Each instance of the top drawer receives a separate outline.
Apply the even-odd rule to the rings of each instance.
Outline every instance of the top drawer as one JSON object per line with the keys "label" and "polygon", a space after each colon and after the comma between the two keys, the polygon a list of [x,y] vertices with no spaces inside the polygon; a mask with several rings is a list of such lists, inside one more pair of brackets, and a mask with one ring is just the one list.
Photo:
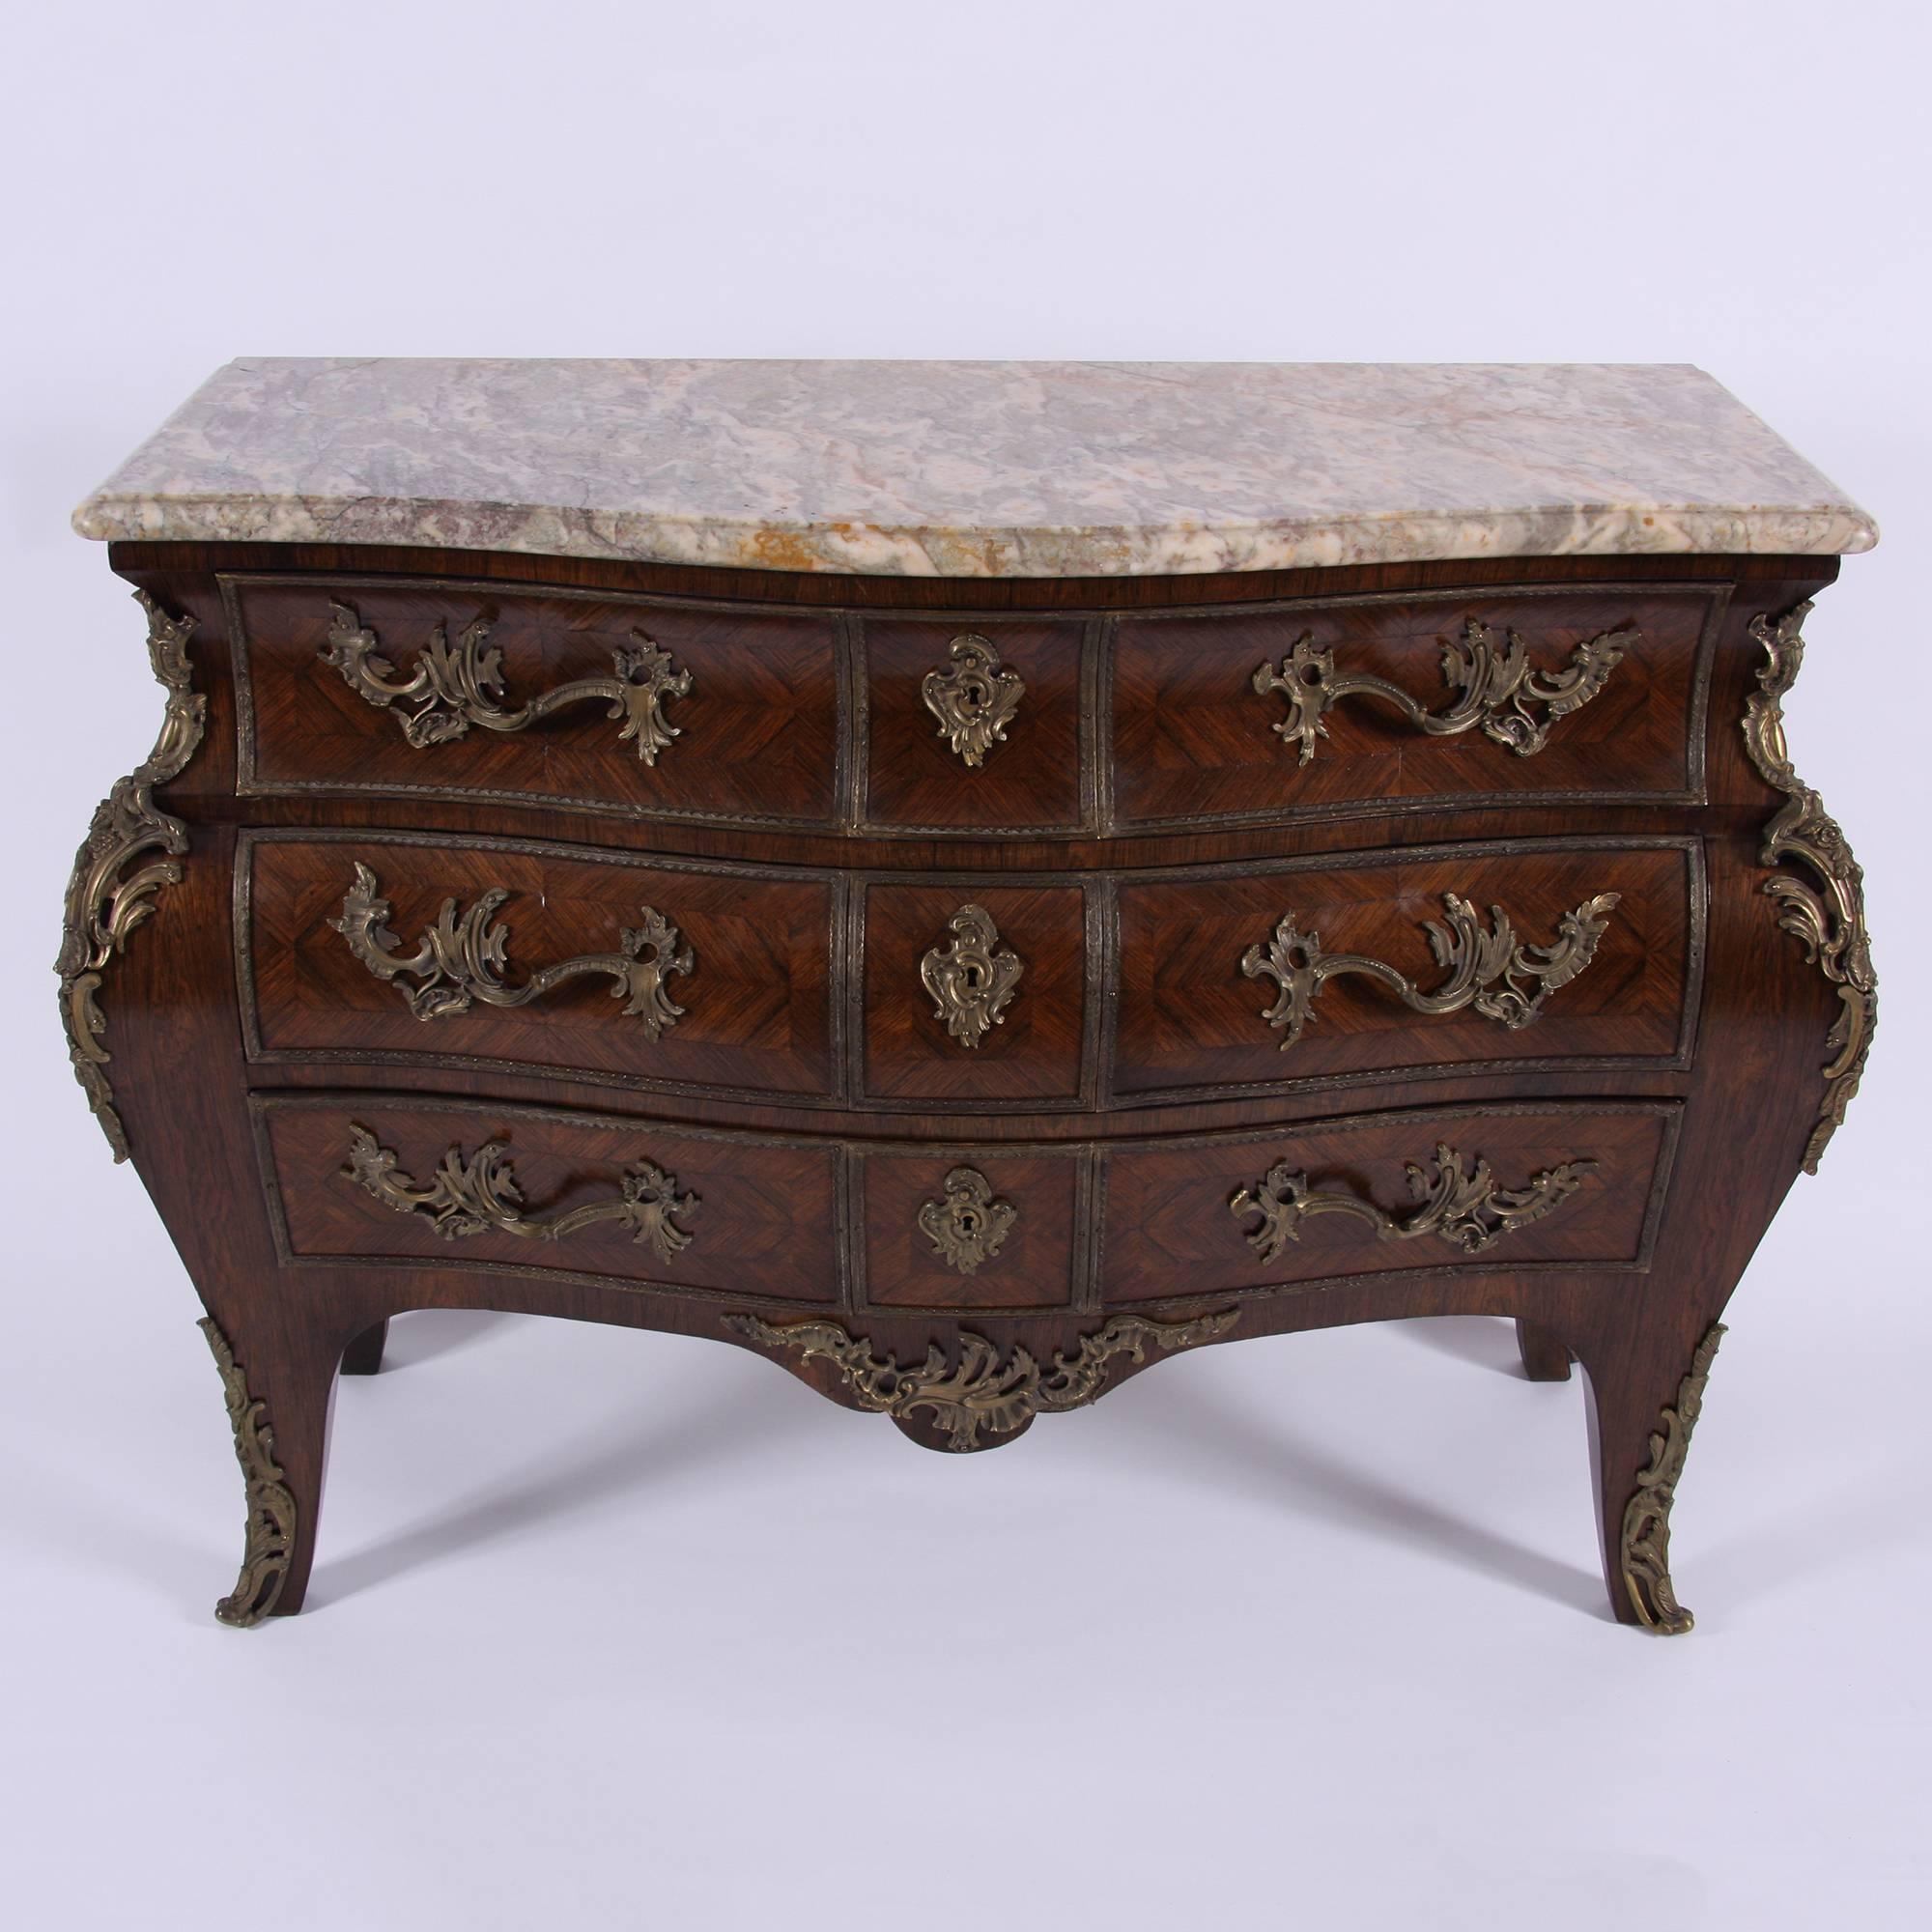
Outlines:
{"label": "top drawer", "polygon": [[239,789],[477,797],[663,817],[830,826],[836,819],[842,748],[838,717],[837,620],[829,615],[686,607],[604,593],[419,581],[233,577],[222,580],[240,690]]}
{"label": "top drawer", "polygon": [[1300,603],[1232,612],[1122,616],[1111,650],[1112,797],[1115,825],[1136,830],[1442,805],[1456,807],[1550,800],[1702,802],[1704,696],[1711,645],[1725,592],[1721,586],[1609,586],[1577,590],[1458,591]]}
{"label": "top drawer", "polygon": [[651,818],[925,838],[1089,837],[1427,809],[1505,807],[1517,803],[1702,802],[1704,686],[1725,586],[1668,584],[1418,592],[1099,619],[811,611],[555,588],[319,575],[232,575],[221,580],[238,671],[239,790],[497,801]]}

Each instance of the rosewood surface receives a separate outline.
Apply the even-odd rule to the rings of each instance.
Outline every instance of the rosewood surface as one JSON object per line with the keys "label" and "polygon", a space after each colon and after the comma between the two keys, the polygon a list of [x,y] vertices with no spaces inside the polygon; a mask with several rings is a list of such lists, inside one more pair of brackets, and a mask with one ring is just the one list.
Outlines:
{"label": "rosewood surface", "polygon": [[[89,1090],[119,1126],[213,1320],[250,1498],[248,1556],[227,1620],[299,1608],[314,1558],[333,1377],[378,1369],[387,1319],[421,1306],[501,1307],[737,1341],[934,1447],[989,1447],[1187,1347],[1341,1322],[1461,1312],[1516,1318],[1528,1377],[1588,1378],[1594,1492],[1612,1606],[1622,1620],[1686,1629],[1667,1567],[1668,1508],[1724,1304],[1861,1053],[1872,1004],[1856,878],[1766,853],[1774,818],[1808,798],[1768,773],[1742,727],[1776,671],[1776,628],[1836,575],[1831,557],[1517,559],[1163,580],[869,580],[405,550],[119,543],[112,561],[184,641],[190,754],[151,788],[164,867],[97,970],[70,934],[62,992]],[[623,730],[624,693],[419,746],[402,727],[419,700],[373,701],[342,673],[340,638],[373,631],[388,684],[484,623],[482,706],[501,719],[560,685],[615,681],[639,632],[691,681],[658,714],[675,731],[647,763]],[[1607,677],[1578,704],[1495,710],[1458,729],[1447,656],[1474,625],[1520,641],[1548,681],[1596,639],[1623,635]],[[949,747],[923,689],[963,636],[984,639],[1024,690],[1008,732],[975,768]],[[976,904],[1024,968],[1002,1014],[966,1046],[922,968]],[[1303,642],[1408,696],[1336,696],[1303,763],[1283,693],[1256,686]],[[1285,1048],[1284,977],[1241,968],[1293,916],[1284,971],[1321,952],[1380,964],[1321,979]],[[692,963],[627,1012],[646,908],[671,923]],[[1564,918],[1606,895],[1600,937],[1568,954],[1527,1022],[1510,1005],[1561,946]],[[433,934],[493,893],[501,944],[438,953]],[[387,905],[361,955],[341,926],[360,865]],[[1796,933],[1780,878],[1821,894],[1825,967]],[[1482,726],[1515,718],[1548,738],[1526,753]],[[533,974],[606,958],[531,993]]]}

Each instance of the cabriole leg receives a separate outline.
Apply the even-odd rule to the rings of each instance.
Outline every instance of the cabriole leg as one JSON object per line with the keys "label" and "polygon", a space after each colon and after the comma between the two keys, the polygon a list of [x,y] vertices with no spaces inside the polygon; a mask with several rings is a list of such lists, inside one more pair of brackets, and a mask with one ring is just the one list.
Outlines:
{"label": "cabriole leg", "polygon": [[1690,1632],[1694,1620],[1678,1601],[1670,1569],[1670,1514],[1723,1324],[1713,1323],[1694,1347],[1679,1352],[1683,1365],[1675,1375],[1658,1372],[1659,1348],[1609,1347],[1595,1356],[1587,1343],[1578,1350],[1591,1392],[1592,1453],[1596,1472],[1606,1582],[1617,1618],[1670,1635]]}
{"label": "cabriole leg", "polygon": [[343,1351],[339,1372],[346,1376],[374,1376],[380,1371],[384,1356],[388,1321],[384,1319],[360,1332]]}
{"label": "cabriole leg", "polygon": [[305,1593],[321,1502],[335,1363],[341,1347],[298,1353],[277,1349],[263,1335],[242,1331],[238,1349],[212,1317],[200,1321],[218,1368],[245,1495],[244,1549],[235,1588],[215,1605],[216,1619],[234,1628],[252,1627],[270,1614],[292,1614],[300,1608]]}
{"label": "cabriole leg", "polygon": [[1520,1357],[1526,1378],[1533,1381],[1561,1382],[1571,1378],[1571,1355],[1567,1345],[1555,1331],[1538,1323],[1518,1320],[1515,1324]]}

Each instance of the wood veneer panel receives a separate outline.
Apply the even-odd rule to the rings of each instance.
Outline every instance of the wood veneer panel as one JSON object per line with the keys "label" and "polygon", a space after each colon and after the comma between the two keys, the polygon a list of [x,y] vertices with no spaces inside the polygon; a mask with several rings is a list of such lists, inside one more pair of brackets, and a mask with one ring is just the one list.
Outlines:
{"label": "wood veneer panel", "polygon": [[[1688,1065],[1702,954],[1703,869],[1694,840],[1637,846],[1581,839],[1519,847],[1475,845],[1291,866],[1232,868],[1145,882],[1129,876],[1118,888],[1119,999],[1111,1094],[1115,1102],[1228,1094],[1291,1083],[1517,1065]],[[1445,898],[1453,894],[1472,902],[1487,934],[1499,905],[1522,945],[1550,947],[1565,914],[1605,892],[1620,895],[1588,966],[1547,997],[1532,1022],[1514,1030],[1466,1007],[1451,1014],[1418,1014],[1387,987],[1365,976],[1336,975],[1314,996],[1303,1035],[1293,1046],[1263,1016],[1280,993],[1275,979],[1245,977],[1240,964],[1249,946],[1267,951],[1279,920],[1291,913],[1302,937],[1318,936],[1323,955],[1359,954],[1390,965],[1430,993],[1450,978],[1433,959],[1425,926],[1446,923]]]}
{"label": "wood veneer panel", "polygon": [[[1076,829],[1083,822],[1082,625],[1026,623],[964,616],[938,622],[873,617],[864,623],[862,637],[867,694],[868,746],[867,821],[881,827],[983,834],[998,830]],[[1020,678],[1025,687],[1016,717],[978,767],[968,767],[941,736],[921,690],[927,673],[952,671],[952,640],[966,635],[982,636],[997,649],[1003,670]]]}
{"label": "wood veneer panel", "polygon": [[[1078,884],[1009,884],[966,881],[938,884],[870,883],[865,886],[861,1091],[867,1101],[904,1104],[950,1102],[969,1107],[1075,1104],[1088,1094],[1093,1058],[1089,1045],[1090,980],[1099,962],[1088,943],[1088,895]],[[1018,988],[996,1023],[973,1048],[951,1037],[921,979],[921,963],[927,951],[952,947],[951,920],[969,902],[989,912],[999,931],[999,950],[1016,953],[1025,967]]]}
{"label": "wood veneer panel", "polygon": [[[1116,824],[1214,823],[1434,799],[1463,804],[1540,796],[1692,799],[1701,792],[1701,696],[1706,631],[1722,593],[1633,586],[1583,591],[1454,592],[1439,596],[1328,601],[1243,611],[1120,619],[1111,654],[1113,805]],[[1561,673],[1578,645],[1615,631],[1639,632],[1594,699],[1549,724],[1544,750],[1520,756],[1479,730],[1431,737],[1383,699],[1356,694],[1330,704],[1309,763],[1272,728],[1290,715],[1280,693],[1257,694],[1251,680],[1264,662],[1276,668],[1301,639],[1335,655],[1337,673],[1375,675],[1396,685],[1432,712],[1446,711],[1459,693],[1443,676],[1444,653],[1470,620],[1517,633],[1542,674]]]}
{"label": "wood veneer panel", "polygon": [[[836,1146],[779,1143],[537,1109],[439,1102],[397,1095],[364,1094],[329,1100],[264,1099],[255,1103],[264,1171],[285,1258],[295,1263],[335,1260],[586,1277],[664,1290],[830,1304],[838,1294],[838,1152]],[[493,1230],[452,1240],[439,1236],[427,1214],[396,1211],[343,1172],[358,1125],[396,1154],[400,1171],[426,1187],[450,1149],[470,1158],[490,1141],[504,1144],[526,1215],[550,1217],[617,1196],[627,1165],[643,1160],[670,1173],[696,1204],[678,1220],[692,1239],[669,1260],[612,1221],[590,1225],[554,1240],[526,1238]]]}
{"label": "wood veneer panel", "polygon": [[[617,1084],[822,1098],[835,1092],[834,884],[823,876],[723,871],[503,840],[411,838],[396,834],[244,837],[237,931],[247,1039],[254,1059],[327,1057],[446,1065],[527,1067]],[[445,898],[455,898],[459,916],[494,886],[511,894],[495,917],[510,935],[504,980],[520,984],[531,971],[584,954],[613,952],[647,903],[673,923],[695,957],[692,973],[668,977],[666,993],[684,1012],[654,1040],[602,975],[567,980],[523,1008],[503,1009],[478,1002],[463,1011],[423,1021],[412,1014],[402,992],[412,980],[382,980],[359,960],[334,925],[359,861],[376,873],[399,953],[412,953]]]}
{"label": "wood veneer panel", "polygon": [[[841,742],[836,625],[821,615],[699,609],[561,589],[520,593],[489,584],[322,577],[299,579],[234,578],[226,583],[231,628],[244,680],[239,781],[242,790],[402,795],[551,804],[629,816],[829,824],[837,818]],[[372,705],[322,657],[335,601],[351,607],[396,669],[389,682],[410,675],[440,624],[452,644],[473,620],[491,623],[490,644],[501,650],[506,708],[574,681],[612,677],[614,653],[634,645],[640,631],[692,677],[690,694],[664,699],[664,714],[680,734],[646,766],[602,701],[578,703],[515,733],[474,727],[456,740],[418,749],[406,742],[399,721],[407,707]]]}
{"label": "wood veneer panel", "polygon": [[315,572],[380,577],[469,579],[501,584],[550,584],[624,593],[822,608],[927,611],[958,609],[967,597],[977,609],[1058,613],[1181,608],[1477,585],[1626,582],[1743,583],[1807,581],[1820,588],[1836,580],[1842,562],[1837,555],[1657,554],[1509,556],[1163,576],[951,579],[663,564],[430,547],[270,543],[121,542],[108,544],[109,566],[126,577],[156,571],[266,574]]}
{"label": "wood veneer panel", "polygon": [[[1367,1276],[1559,1265],[1596,1270],[1647,1268],[1679,1115],[1674,1104],[1617,1106],[1578,1103],[1418,1111],[1284,1132],[1111,1150],[1104,1156],[1100,1293],[1109,1304],[1298,1290]],[[1513,1229],[1489,1249],[1472,1255],[1432,1234],[1402,1241],[1381,1240],[1373,1227],[1347,1212],[1311,1214],[1272,1260],[1263,1261],[1249,1241],[1263,1218],[1230,1206],[1236,1190],[1254,1187],[1277,1161],[1306,1175],[1314,1190],[1351,1193],[1399,1218],[1414,1211],[1417,1199],[1406,1169],[1427,1164],[1443,1142],[1463,1156],[1465,1177],[1478,1157],[1490,1163],[1497,1187],[1520,1190],[1540,1173],[1584,1159],[1594,1163],[1579,1187],[1544,1219]]]}
{"label": "wood veneer panel", "polygon": [[[1260,601],[1575,587],[1591,596],[1692,583],[1736,592],[1716,624],[1705,793],[1455,792],[1434,803],[1385,789],[1343,807],[1244,820],[1147,822],[1122,838],[850,835],[837,818],[816,824],[659,818],[546,803],[537,793],[435,795],[397,788],[236,794],[237,692],[215,569],[251,577],[295,570],[396,581],[440,574],[527,593],[541,582],[605,596],[743,598],[741,616],[789,617],[788,603],[822,611],[835,650],[852,612],[952,613],[960,585],[338,547],[119,545],[113,562],[197,627],[190,654],[209,735],[157,803],[185,820],[188,849],[100,989],[114,1093],[140,1173],[267,1414],[296,1512],[281,1610],[299,1606],[315,1544],[330,1385],[345,1350],[388,1316],[412,1307],[498,1306],[721,1338],[723,1314],[745,1307],[821,1314],[841,1254],[862,1253],[852,1168],[879,1154],[941,1164],[976,1143],[990,1161],[1063,1154],[1077,1175],[1112,1152],[1107,1242],[1097,1243],[1090,1195],[1083,1295],[1068,1306],[865,1306],[870,1347],[905,1362],[958,1349],[962,1327],[1049,1361],[1116,1312],[1239,1312],[1234,1339],[1397,1315],[1485,1313],[1532,1321],[1583,1362],[1594,1410],[1596,1497],[1616,1614],[1635,1615],[1616,1564],[1623,1513],[1661,1420],[1791,1181],[1824,1103],[1837,991],[1776,923],[1762,834],[1783,798],[1746,758],[1739,724],[1766,662],[1748,620],[1784,613],[1837,575],[1835,558],[1714,557],[1510,559],[1189,579],[997,582],[973,588],[984,609],[1069,616],[1176,609],[1243,617]],[[760,863],[892,869],[916,888],[921,869],[951,868],[957,895],[1070,887],[1074,869],[1271,860],[1468,838],[1487,830],[1544,839],[1592,832],[1695,841],[1709,858],[1709,975],[1698,1009],[1696,1064],[1503,1061],[1475,1073],[1398,1067],[1347,1094],[1351,1107],[1454,1106],[1377,1119],[1381,1146],[1341,1140],[1332,1089],[1353,1074],[1094,1116],[1077,1100],[848,1099],[836,1111],[792,1095],[739,1100],[691,1090],[645,1120],[645,1099],[534,1062],[518,1072],[437,1065],[430,1098],[413,1063],[376,1066],[378,1129],[387,1125],[413,1171],[558,1094],[614,1110],[585,1128],[615,1137],[591,1148],[527,1136],[534,1208],[588,1197],[626,1148],[648,1145],[711,1209],[738,1173],[788,1185],[783,1203],[749,1211],[768,1267],[733,1260],[724,1285],[643,1278],[621,1234],[608,1272],[573,1272],[569,1242],[486,1261],[369,1201],[367,1212],[402,1232],[357,1236],[356,1252],[296,1254],[268,1212],[250,1124],[313,1101],[340,1125],[371,1096],[319,1092],[240,1096],[271,1081],[312,1090],[343,1080],[346,1063],[247,1062],[234,1004],[231,859],[241,822],[534,837]],[[1406,1205],[1402,1163],[1430,1155],[1437,1112],[1507,1185],[1526,1181],[1531,1158],[1614,1157],[1560,1213],[1473,1258],[1426,1241],[1392,1246],[1344,1216],[1309,1222],[1292,1264],[1343,1267],[1314,1243],[1358,1236],[1381,1266],[1365,1272],[1243,1280],[1188,1257],[1184,1236],[1231,1217],[1221,1189],[1255,1181],[1277,1153],[1298,1149],[1319,1185],[1354,1177],[1392,1211]],[[1613,1133],[1504,1139],[1497,1103],[1577,1122],[1622,1114],[1613,1094],[1683,1118],[1668,1189],[1660,1156],[1642,1228],[1631,1220],[1643,1148]],[[320,1203],[341,1157],[319,1142],[293,1180]],[[1212,1166],[1239,1139],[1236,1172],[1127,1169],[1177,1150]],[[835,1400],[856,1400],[838,1375],[789,1362]],[[709,1141],[711,1171],[670,1148]],[[1191,1186],[1198,1214],[1157,1205]],[[1117,1357],[1108,1387],[1139,1370]]]}
{"label": "wood veneer panel", "polygon": [[[1079,1286],[1079,1243],[1086,1233],[1080,1209],[1081,1158],[1075,1151],[1005,1153],[997,1149],[910,1150],[904,1154],[872,1151],[860,1162],[865,1249],[865,1301],[871,1307],[1007,1311],[1071,1307]],[[996,1200],[1011,1204],[1016,1215],[996,1255],[968,1274],[948,1265],[918,1223],[919,1210],[926,1202],[943,1201],[945,1178],[962,1164],[983,1174]]]}

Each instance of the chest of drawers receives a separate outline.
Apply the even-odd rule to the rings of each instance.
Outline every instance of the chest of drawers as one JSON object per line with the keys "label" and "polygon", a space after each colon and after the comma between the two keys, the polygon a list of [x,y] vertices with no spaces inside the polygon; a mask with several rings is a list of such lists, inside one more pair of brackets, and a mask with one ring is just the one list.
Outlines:
{"label": "chest of drawers", "polygon": [[224,1621],[298,1609],[311,1568],[334,1376],[375,1371],[393,1314],[477,1305],[709,1336],[752,1349],[931,1448],[988,1449],[1179,1350],[1316,1325],[1455,1312],[1515,1318],[1532,1378],[1587,1375],[1606,1579],[1620,1618],[1687,1630],[1668,1569],[1669,1511],[1730,1293],[1794,1176],[1815,1163],[1857,1086],[1876,1012],[1858,866],[1785,753],[1779,715],[1813,598],[1874,531],[1859,510],[1696,371],[251,362],[230,365],[76,515],[140,596],[167,719],[154,753],[101,806],[69,892],[59,993],[75,1070],[118,1155],[131,1154],[204,1300],[249,1499],[244,1561]]}

